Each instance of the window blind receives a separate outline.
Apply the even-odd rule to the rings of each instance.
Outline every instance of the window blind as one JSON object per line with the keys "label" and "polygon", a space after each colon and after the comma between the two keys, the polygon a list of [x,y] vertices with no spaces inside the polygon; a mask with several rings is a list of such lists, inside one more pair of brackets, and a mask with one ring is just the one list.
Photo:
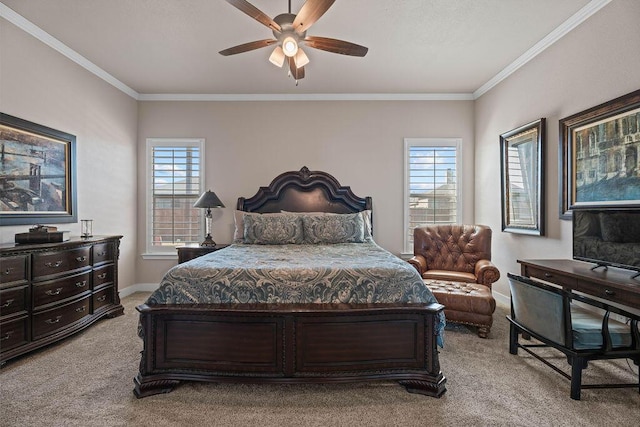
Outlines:
{"label": "window blind", "polygon": [[450,224],[459,222],[459,218],[458,151],[458,145],[424,145],[408,143],[406,149],[406,186],[406,228],[405,249],[411,252],[413,248],[413,228],[434,224]]}
{"label": "window blind", "polygon": [[150,192],[151,196],[150,216],[151,228],[149,247],[155,252],[164,248],[171,249],[178,245],[198,242],[202,227],[201,220],[202,216],[200,209],[192,207],[202,192],[201,159],[201,150],[199,146],[190,144],[180,145],[152,144],[151,151],[151,167],[152,175]]}

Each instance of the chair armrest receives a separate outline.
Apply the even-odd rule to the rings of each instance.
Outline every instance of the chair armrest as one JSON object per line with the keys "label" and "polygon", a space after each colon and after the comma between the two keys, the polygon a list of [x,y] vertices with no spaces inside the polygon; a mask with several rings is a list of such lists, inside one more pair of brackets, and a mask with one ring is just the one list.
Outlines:
{"label": "chair armrest", "polygon": [[427,269],[427,262],[425,257],[421,255],[415,255],[410,259],[409,258],[408,262],[415,267],[421,277]]}
{"label": "chair armrest", "polygon": [[478,283],[487,286],[491,289],[493,283],[497,281],[500,277],[500,273],[496,266],[489,260],[483,259],[477,262],[475,266],[475,273]]}

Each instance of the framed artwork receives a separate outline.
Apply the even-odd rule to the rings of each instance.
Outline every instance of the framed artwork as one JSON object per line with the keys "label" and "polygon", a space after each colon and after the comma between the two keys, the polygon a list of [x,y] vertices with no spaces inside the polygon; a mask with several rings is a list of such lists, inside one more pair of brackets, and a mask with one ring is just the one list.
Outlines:
{"label": "framed artwork", "polygon": [[571,210],[580,208],[629,207],[640,207],[640,89],[636,91],[560,120],[560,163],[561,167],[560,192],[560,219],[571,219]]}
{"label": "framed artwork", "polygon": [[75,153],[76,137],[67,133],[53,129],[2,113],[0,113],[0,223],[6,225],[64,223],[77,222],[77,213]]}
{"label": "framed artwork", "polygon": [[545,130],[545,117],[500,135],[502,200],[502,231],[540,236],[544,234],[545,191],[544,182]]}

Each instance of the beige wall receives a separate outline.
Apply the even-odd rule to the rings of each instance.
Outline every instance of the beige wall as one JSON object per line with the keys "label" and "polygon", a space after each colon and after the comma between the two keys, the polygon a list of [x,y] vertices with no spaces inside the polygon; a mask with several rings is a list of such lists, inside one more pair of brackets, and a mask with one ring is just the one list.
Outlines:
{"label": "beige wall", "polygon": [[[136,145],[137,111],[136,101],[111,86],[5,20],[0,18],[0,111],[30,121],[75,135],[77,139],[77,193],[79,218],[93,218],[93,234],[124,235],[121,245],[119,279],[121,288],[135,284],[136,228]],[[15,232],[27,231],[29,225],[0,227],[0,242],[13,242]],[[60,225],[77,236],[80,231],[79,223]]]}
{"label": "beige wall", "polygon": [[[213,237],[218,242],[231,242],[233,226],[233,213],[238,196],[252,196],[260,186],[266,185],[281,172],[299,169],[303,166],[332,173],[343,185],[349,185],[356,195],[373,197],[375,239],[383,247],[398,255],[403,249],[403,153],[405,137],[457,137],[463,140],[463,164],[464,220],[471,221],[473,217],[473,101],[421,101],[399,102],[375,101],[257,102],[140,102],[138,140],[138,193],[144,194],[146,168],[144,158],[146,137],[194,137],[206,139],[206,185],[217,193],[227,208],[214,211]],[[143,283],[157,283],[168,267],[177,262],[139,259],[138,280]],[[138,245],[143,250],[146,221],[144,213],[144,200],[140,200],[138,215]]]}
{"label": "beige wall", "polygon": [[[558,175],[559,120],[568,116],[640,88],[640,24],[640,3],[636,0],[617,0],[612,2],[507,79],[477,100],[475,123],[476,153],[475,220],[493,227],[493,259],[504,276],[493,289],[504,295],[509,295],[506,272],[520,272],[516,259],[530,258],[571,258],[571,221],[559,220]],[[501,232],[500,193],[494,189],[500,188],[499,153],[499,134],[542,117],[547,118],[546,193],[546,237],[535,237]]]}
{"label": "beige wall", "polygon": [[[494,260],[504,275],[495,289],[507,296],[506,271],[518,271],[517,258],[571,257],[571,222],[558,220],[558,120],[639,88],[640,76],[640,28],[637,24],[640,3],[635,0],[615,0],[476,101],[338,102],[137,102],[0,18],[0,111],[76,135],[78,139],[78,196],[80,217],[93,217],[95,234],[123,234],[120,280],[123,288],[135,283],[157,283],[162,274],[177,261],[143,260],[145,220],[145,140],[149,137],[205,137],[207,185],[220,196],[228,208],[215,211],[214,236],[218,242],[230,242],[233,224],[232,214],[237,196],[249,196],[284,170],[298,170],[302,165],[332,173],[357,194],[373,196],[376,241],[393,253],[402,252],[403,137],[458,137],[463,139],[463,221],[487,224],[494,229]],[[546,237],[534,237],[500,232],[499,134],[541,117],[547,117],[547,182]],[[26,226],[0,227],[0,242],[12,241],[14,232],[25,230]],[[79,224],[69,224],[69,229],[78,234]]]}

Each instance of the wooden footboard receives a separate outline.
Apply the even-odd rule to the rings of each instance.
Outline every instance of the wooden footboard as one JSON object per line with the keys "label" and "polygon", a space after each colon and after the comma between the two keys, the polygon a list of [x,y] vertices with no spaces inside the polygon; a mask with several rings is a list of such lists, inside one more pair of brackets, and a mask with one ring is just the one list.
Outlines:
{"label": "wooden footboard", "polygon": [[440,369],[434,329],[437,322],[437,314],[445,308],[439,304],[238,304],[149,306],[145,304],[136,307],[141,315],[141,324],[144,344],[139,373],[134,380],[134,393],[138,398],[171,391],[180,381],[187,380],[218,382],[289,383],[336,383],[379,380],[398,380],[408,391],[438,397],[444,393],[446,380]]}

